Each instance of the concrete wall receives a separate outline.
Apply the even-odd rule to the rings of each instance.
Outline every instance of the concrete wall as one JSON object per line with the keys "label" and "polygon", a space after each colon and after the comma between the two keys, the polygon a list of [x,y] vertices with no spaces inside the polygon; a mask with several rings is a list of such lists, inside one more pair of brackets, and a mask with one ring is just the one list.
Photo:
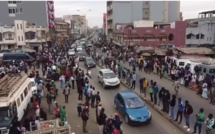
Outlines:
{"label": "concrete wall", "polygon": [[173,22],[179,20],[180,20],[180,1],[170,1],[167,3],[169,3],[168,7],[169,5],[168,9],[169,8],[168,16],[168,20],[169,22]]}
{"label": "concrete wall", "polygon": [[[46,1],[21,1],[21,3],[13,4],[16,6],[10,7],[8,5],[8,1],[0,1],[0,24],[3,25],[7,24],[8,25],[12,25],[14,24],[14,20],[25,20],[32,23],[35,23],[36,25],[47,26],[47,18],[48,20],[47,13],[47,5]],[[15,16],[13,17],[9,17],[9,8],[12,8],[20,10],[21,7],[22,11],[23,12],[15,14]]]}
{"label": "concrete wall", "polygon": [[[113,28],[115,28],[115,24],[118,23],[132,23],[134,21],[142,20],[142,11],[143,5],[141,1],[132,1],[134,2],[126,1],[114,1],[113,4],[113,16],[112,14],[113,20]],[[114,30],[115,32],[115,29]]]}
{"label": "concrete wall", "polygon": [[[210,21],[203,21],[205,22],[201,22],[198,27],[187,27],[186,30],[186,35],[190,34],[191,33],[194,35],[190,38],[192,39],[187,39],[187,36],[186,39],[186,45],[190,45],[194,46],[192,45],[207,44],[214,44],[215,36],[215,24],[214,24],[215,22],[211,23]],[[197,33],[198,35],[199,33],[204,34],[204,38],[202,39],[197,39],[196,37]]]}
{"label": "concrete wall", "polygon": [[152,20],[156,22],[163,22],[164,20],[164,13],[165,5],[165,1],[150,1],[150,12],[149,10],[150,15],[149,20]]}

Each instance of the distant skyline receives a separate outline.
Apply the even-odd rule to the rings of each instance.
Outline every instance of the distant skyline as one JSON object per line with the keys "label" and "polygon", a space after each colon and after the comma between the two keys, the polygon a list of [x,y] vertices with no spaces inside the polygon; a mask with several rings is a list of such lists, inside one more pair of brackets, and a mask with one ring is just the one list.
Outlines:
{"label": "distant skyline", "polygon": [[[76,14],[82,15],[86,15],[86,16],[88,20],[88,24],[90,27],[99,26],[97,27],[102,27],[103,21],[103,13],[106,13],[106,2],[104,1],[55,1],[55,16],[57,17],[61,17],[64,15],[78,15]],[[181,1],[180,11],[183,13],[183,17],[184,19],[197,18],[199,12],[211,10],[215,10],[215,1],[201,1],[195,0],[197,1],[193,1],[187,0],[189,1],[182,0],[184,1]],[[87,12],[88,10],[92,10],[91,12]],[[76,11],[78,10],[82,11],[80,12]]]}

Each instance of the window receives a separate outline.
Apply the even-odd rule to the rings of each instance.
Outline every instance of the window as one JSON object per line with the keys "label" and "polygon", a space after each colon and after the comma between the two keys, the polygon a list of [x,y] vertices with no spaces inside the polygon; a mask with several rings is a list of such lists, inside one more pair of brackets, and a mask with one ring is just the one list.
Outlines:
{"label": "window", "polygon": [[187,39],[191,39],[191,34],[189,34],[185,37],[187,37]]}
{"label": "window", "polygon": [[205,74],[207,70],[206,69],[205,67],[203,70],[203,71]]}
{"label": "window", "polygon": [[24,91],[24,93],[25,97],[26,97],[28,93],[28,89],[26,88]]}
{"label": "window", "polygon": [[215,69],[211,69],[210,68],[209,73],[215,73]]}
{"label": "window", "polygon": [[19,11],[21,14],[23,11],[23,9],[21,7]]}
{"label": "window", "polygon": [[137,97],[133,98],[129,98],[125,100],[126,107],[129,108],[138,108],[146,106],[145,105],[141,99]]}
{"label": "window", "polygon": [[8,33],[8,38],[11,39],[12,38],[12,34],[10,33]]}
{"label": "window", "polygon": [[183,62],[179,62],[179,66],[184,66],[186,64]]}
{"label": "window", "polygon": [[12,1],[8,1],[8,4],[12,4],[14,2]]}
{"label": "window", "polygon": [[18,41],[20,41],[20,36],[18,36]]}
{"label": "window", "polygon": [[21,94],[21,103],[24,99],[24,96],[25,95]]}
{"label": "window", "polygon": [[22,39],[23,42],[23,36],[21,37]]}
{"label": "window", "polygon": [[19,107],[21,103],[20,102],[20,98],[18,98],[17,101],[17,107]]}
{"label": "window", "polygon": [[16,4],[18,2],[14,1],[13,0],[13,4]]}
{"label": "window", "polygon": [[210,37],[209,41],[211,41],[212,38]]}
{"label": "window", "polygon": [[123,98],[118,94],[117,97],[118,101],[119,99],[120,105],[121,103],[124,107],[125,105]]}
{"label": "window", "polygon": [[19,29],[19,25],[17,23],[17,29]]}
{"label": "window", "polygon": [[20,29],[22,29],[22,24],[20,24]]}
{"label": "window", "polygon": [[9,9],[9,14],[15,14],[15,9]]}
{"label": "window", "polygon": [[16,9],[16,13],[19,13],[19,9]]}
{"label": "window", "polygon": [[29,91],[30,90],[32,86],[33,88],[35,85],[35,83],[33,81],[29,83],[28,86]]}

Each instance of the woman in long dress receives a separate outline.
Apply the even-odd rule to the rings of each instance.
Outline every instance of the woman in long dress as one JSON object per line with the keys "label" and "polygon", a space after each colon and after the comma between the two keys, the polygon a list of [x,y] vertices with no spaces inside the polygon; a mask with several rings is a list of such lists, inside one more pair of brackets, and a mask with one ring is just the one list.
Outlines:
{"label": "woman in long dress", "polygon": [[202,96],[203,98],[208,99],[208,94],[207,83],[205,81],[203,85],[202,88],[203,86]]}

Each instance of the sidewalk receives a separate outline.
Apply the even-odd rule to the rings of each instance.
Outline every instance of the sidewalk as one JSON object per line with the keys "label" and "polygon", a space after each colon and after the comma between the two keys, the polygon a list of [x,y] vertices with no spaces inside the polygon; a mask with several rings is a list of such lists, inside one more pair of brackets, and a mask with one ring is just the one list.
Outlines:
{"label": "sidewalk", "polygon": [[[193,129],[196,120],[195,116],[198,112],[200,108],[204,108],[205,111],[204,112],[206,116],[207,117],[209,113],[213,113],[214,109],[215,111],[215,106],[211,105],[208,100],[205,100],[203,99],[192,90],[189,89],[182,86],[180,86],[178,96],[181,97],[183,102],[187,99],[192,106],[194,111],[190,118],[190,123],[191,131],[192,133]],[[139,79],[144,77],[149,81],[151,80],[156,81],[159,87],[159,89],[162,87],[164,87],[171,92],[170,93],[170,94],[174,94],[175,93],[173,85],[173,82],[169,80],[164,78],[162,79],[159,78],[159,76],[153,73],[149,74],[145,74],[144,72],[140,72],[137,68],[136,71],[137,77],[136,88],[135,92],[139,93]],[[123,67],[131,69],[131,65],[130,67],[127,62],[124,65],[121,61],[120,65]],[[205,125],[203,125],[202,130],[202,134],[206,133],[205,132]],[[180,126],[184,126],[185,125],[185,121],[184,118]],[[177,106],[176,104],[175,111],[175,115],[177,111]],[[97,51],[100,55],[101,53],[101,51],[97,49]]]}

